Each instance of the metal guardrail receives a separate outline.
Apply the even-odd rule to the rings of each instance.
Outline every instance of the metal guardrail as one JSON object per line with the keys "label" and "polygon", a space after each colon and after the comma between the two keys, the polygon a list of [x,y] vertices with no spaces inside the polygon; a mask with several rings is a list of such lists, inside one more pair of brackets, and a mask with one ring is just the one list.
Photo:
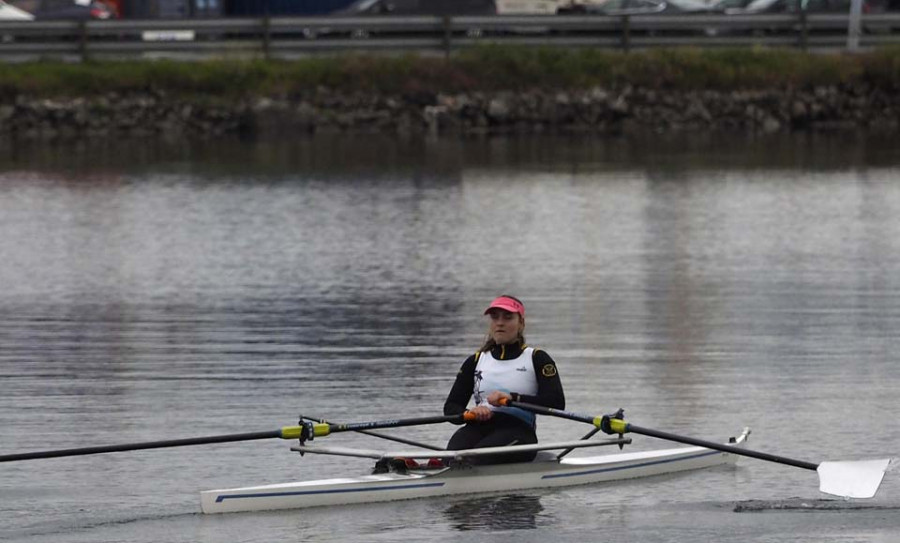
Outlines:
{"label": "metal guardrail", "polygon": [[[184,59],[230,57],[293,58],[314,54],[353,51],[419,52],[450,55],[455,50],[489,43],[537,46],[588,47],[628,50],[645,48],[684,46],[711,47],[760,45],[820,50],[839,50],[848,48],[849,14],[804,14],[738,15],[711,14],[693,15],[632,15],[610,16],[595,15],[411,17],[308,17],[232,18],[201,20],[129,20],[76,22],[60,21],[0,22],[0,60],[15,61],[42,59],[67,60],[165,58]],[[863,15],[859,48],[900,43],[900,13]]]}

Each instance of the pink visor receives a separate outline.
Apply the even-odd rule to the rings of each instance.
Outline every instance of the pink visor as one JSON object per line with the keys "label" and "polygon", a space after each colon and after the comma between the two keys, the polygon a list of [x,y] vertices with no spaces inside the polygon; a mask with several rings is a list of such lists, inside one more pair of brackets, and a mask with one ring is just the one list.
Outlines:
{"label": "pink visor", "polygon": [[525,309],[522,303],[508,296],[500,296],[492,301],[489,306],[485,311],[485,315],[492,309],[497,308],[505,310],[513,313],[517,313],[524,317]]}

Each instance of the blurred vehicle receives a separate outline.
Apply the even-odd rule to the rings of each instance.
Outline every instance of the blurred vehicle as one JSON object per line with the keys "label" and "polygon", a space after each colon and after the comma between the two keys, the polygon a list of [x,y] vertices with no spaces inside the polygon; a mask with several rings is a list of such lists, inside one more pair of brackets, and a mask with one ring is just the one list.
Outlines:
{"label": "blurred vehicle", "polygon": [[[805,13],[816,14],[821,13],[850,14],[852,0],[752,0],[743,7],[726,8],[722,11],[727,15],[772,14],[794,14]],[[867,33],[878,34],[890,33],[896,30],[895,26],[890,23],[874,21],[863,21],[862,30]],[[885,13],[887,4],[879,0],[862,0],[861,10],[863,15]],[[754,33],[776,33],[779,29],[759,29]],[[796,32],[796,26],[791,29]],[[828,30],[819,29],[824,32]]]}
{"label": "blurred vehicle", "polygon": [[736,8],[744,8],[754,0],[718,0],[713,3],[713,10],[719,12],[724,12],[729,9]]}
{"label": "blurred vehicle", "polygon": [[663,13],[664,14],[685,14],[720,13],[725,7],[744,6],[752,0],[659,0],[604,0],[602,1],[576,2],[561,7],[558,13],[586,13],[612,15],[634,15]]}
{"label": "blurred vehicle", "polygon": [[496,11],[498,15],[518,15],[522,14],[551,15],[556,14],[563,2],[559,0],[496,0]]}
{"label": "blurred vehicle", "polygon": [[[498,14],[495,0],[357,0],[345,8],[333,12],[327,16],[334,19],[345,18],[408,16],[486,16]],[[305,38],[314,39],[329,35],[347,35],[353,38],[370,38],[372,31],[362,28],[350,28],[338,25],[322,27],[306,28],[302,31]],[[476,37],[481,35],[480,29],[472,29],[465,32],[471,36]],[[391,33],[397,35],[396,30]]]}
{"label": "blurred vehicle", "polygon": [[705,0],[667,0],[667,11],[682,13],[713,13],[721,11],[716,2],[709,2]]}
{"label": "blurred vehicle", "polygon": [[332,12],[332,16],[399,15],[492,15],[497,13],[497,8],[494,0],[358,0],[345,8]]}
{"label": "blurred vehicle", "polygon": [[[0,24],[5,23],[12,23],[30,21],[34,20],[34,16],[26,11],[14,6],[8,4],[4,1],[0,0]],[[5,43],[9,43],[16,40],[15,35],[5,34],[0,34],[0,42]]]}
{"label": "blurred vehicle", "polygon": [[29,21],[34,19],[34,16],[30,13],[24,10],[6,3],[5,1],[0,0],[0,22],[5,21]]}
{"label": "blurred vehicle", "polygon": [[663,0],[605,0],[601,2],[576,2],[559,8],[557,13],[562,14],[585,14],[614,16],[655,14],[660,13],[667,9],[667,2]]}
{"label": "blurred vehicle", "polygon": [[114,19],[117,15],[113,8],[100,0],[38,0],[32,12],[37,20],[82,20],[97,19],[101,20]]}
{"label": "blurred vehicle", "polygon": [[[580,13],[616,17],[649,15],[672,16],[686,16],[708,14],[718,15],[722,12],[717,9],[714,1],[702,0],[605,0],[597,3],[574,4],[567,9],[560,9],[559,14],[575,14]],[[720,29],[705,22],[701,24],[682,24],[669,26],[658,21],[640,28],[632,27],[630,32],[635,35],[639,34],[645,36],[687,36],[699,34],[710,36],[716,36]]]}
{"label": "blurred vehicle", "polygon": [[[754,0],[741,7],[730,7],[723,10],[727,14],[783,13],[796,13],[803,11],[814,13],[849,13],[852,0]],[[872,11],[872,3],[866,0],[862,2],[862,13],[868,13]]]}

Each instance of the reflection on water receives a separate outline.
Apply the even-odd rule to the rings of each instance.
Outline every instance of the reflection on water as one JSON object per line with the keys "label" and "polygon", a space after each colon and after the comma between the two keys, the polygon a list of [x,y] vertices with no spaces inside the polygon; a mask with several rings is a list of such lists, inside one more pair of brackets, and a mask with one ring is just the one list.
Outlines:
{"label": "reflection on water", "polygon": [[66,176],[70,180],[81,178],[116,180],[120,175],[151,171],[158,175],[166,173],[192,177],[191,181],[220,184],[224,180],[264,181],[286,176],[356,182],[361,178],[389,180],[404,176],[425,176],[431,181],[452,180],[467,168],[494,168],[503,170],[580,172],[602,170],[622,171],[639,170],[653,173],[662,178],[698,170],[764,170],[827,171],[896,166],[894,142],[879,135],[860,135],[851,139],[841,135],[811,134],[766,136],[709,134],[676,135],[667,134],[646,137],[598,138],[581,135],[564,136],[494,137],[451,139],[401,139],[332,135],[274,141],[251,141],[229,140],[174,142],[154,139],[125,141],[120,144],[88,139],[78,143],[0,142],[0,171],[23,171]]}
{"label": "reflection on water", "polygon": [[457,501],[448,507],[444,512],[451,526],[457,531],[484,530],[490,531],[535,529],[539,526],[545,527],[553,524],[552,517],[542,514],[545,508],[541,505],[540,496],[511,494],[513,495],[470,498]]}

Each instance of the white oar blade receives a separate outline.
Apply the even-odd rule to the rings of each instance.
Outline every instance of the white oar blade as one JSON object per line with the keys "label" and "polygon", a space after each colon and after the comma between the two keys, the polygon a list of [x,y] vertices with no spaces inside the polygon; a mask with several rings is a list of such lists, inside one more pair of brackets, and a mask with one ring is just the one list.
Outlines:
{"label": "white oar blade", "polygon": [[817,469],[820,480],[820,491],[826,493],[839,496],[853,498],[872,498],[876,493],[882,481],[884,474],[892,459],[878,459],[876,460],[854,461],[844,461],[822,462]]}

